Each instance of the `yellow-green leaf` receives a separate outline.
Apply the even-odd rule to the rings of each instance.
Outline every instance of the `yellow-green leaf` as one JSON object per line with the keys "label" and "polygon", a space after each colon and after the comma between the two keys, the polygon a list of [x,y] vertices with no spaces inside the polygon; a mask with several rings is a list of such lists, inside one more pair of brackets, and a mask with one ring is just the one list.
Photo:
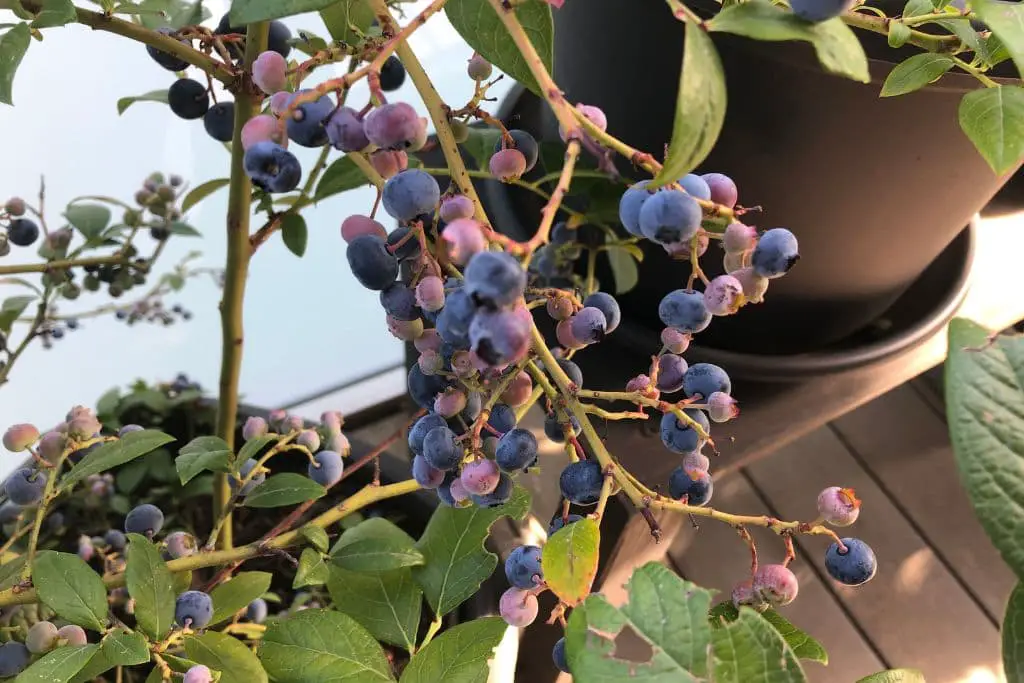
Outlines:
{"label": "yellow-green leaf", "polygon": [[575,523],[565,525],[549,538],[542,551],[542,569],[546,584],[560,600],[571,606],[575,605],[588,595],[598,567],[600,540],[600,530],[598,524],[590,518],[585,518]]}

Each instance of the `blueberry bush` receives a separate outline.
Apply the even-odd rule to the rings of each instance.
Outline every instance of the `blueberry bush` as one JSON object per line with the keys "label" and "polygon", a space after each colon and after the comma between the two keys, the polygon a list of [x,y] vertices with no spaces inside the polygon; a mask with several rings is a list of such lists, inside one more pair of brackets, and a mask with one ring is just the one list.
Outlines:
{"label": "blueberry bush", "polygon": [[[16,69],[33,40],[59,39],[59,27],[73,22],[140,42],[169,87],[118,101],[119,114],[140,101],[165,103],[176,116],[195,121],[230,152],[230,170],[191,189],[176,175],[152,174],[129,202],[103,196],[76,198],[62,214],[68,225],[50,230],[42,188],[36,203],[12,197],[0,213],[4,251],[42,241],[39,264],[0,267],[5,284],[25,290],[0,306],[4,380],[28,343],[58,339],[90,314],[169,324],[191,313],[162,301],[192,277],[207,274],[221,283],[222,363],[215,409],[188,380],[104,394],[96,411],[77,405],[49,430],[19,423],[6,430],[2,445],[27,457],[4,483],[0,556],[0,678],[33,681],[399,681],[406,683],[485,681],[495,648],[509,627],[523,628],[542,617],[565,628],[550,664],[580,681],[804,681],[803,661],[827,663],[822,646],[776,611],[798,598],[793,537],[823,536],[823,565],[836,582],[853,586],[870,581],[876,570],[875,554],[863,540],[836,532],[855,523],[861,503],[849,487],[826,487],[803,522],[713,509],[712,426],[740,415],[727,369],[683,358],[692,339],[720,316],[740,314],[799,262],[799,236],[782,227],[756,228],[757,207],[740,204],[740,188],[724,173],[694,174],[723,128],[727,90],[711,33],[811,42],[827,71],[868,83],[868,60],[853,28],[886,35],[891,46],[916,48],[885,80],[883,97],[911,92],[956,69],[978,78],[959,111],[962,128],[997,173],[1017,167],[1023,152],[1024,91],[987,74],[1004,60],[1023,60],[1022,6],[994,1],[910,0],[897,15],[852,0],[726,1],[711,17],[666,0],[686,37],[674,130],[663,155],[632,148],[614,136],[600,107],[568,102],[551,76],[553,16],[564,0],[431,0],[410,17],[401,3],[382,0],[236,0],[214,26],[201,0],[98,0],[93,8],[62,0],[0,0],[13,17],[0,33],[0,102],[12,104]],[[242,307],[249,263],[275,234],[300,258],[308,242],[304,208],[364,184],[377,189],[373,205],[340,221],[345,258],[356,280],[380,300],[388,330],[419,353],[408,374],[408,393],[419,410],[402,434],[413,457],[409,474],[393,482],[380,479],[378,459],[388,441],[355,460],[336,411],[312,425],[283,411],[239,419],[238,383],[243,351]],[[629,503],[659,537],[654,510],[730,524],[751,552],[750,576],[722,600],[653,563],[635,570],[625,604],[613,605],[595,589],[603,517],[612,495]],[[635,286],[642,241],[659,245],[680,264],[680,287],[657,302],[662,346],[620,390],[591,390],[573,357],[615,333],[623,315],[615,296]],[[147,281],[168,238],[198,233],[186,221],[189,208],[227,187],[227,257],[222,272],[176,265],[139,299],[70,315],[60,308],[84,288],[118,297]],[[499,558],[485,546],[494,521],[531,512],[528,480],[557,476],[562,501],[556,510],[532,510],[550,521],[545,542],[514,549],[503,562],[508,586],[491,617],[446,621],[496,570]],[[443,103],[407,39],[441,11],[469,45],[465,103]],[[594,421],[657,419],[662,443],[679,461],[667,482],[641,482],[606,448]],[[559,123],[560,144],[505,125],[486,110],[499,70],[541,96]],[[490,222],[472,182],[497,179],[543,200],[532,237],[518,241]],[[372,512],[396,497],[434,490],[438,506],[425,524]],[[534,407],[544,412],[543,438],[563,446],[570,463],[557,473],[539,459],[538,436],[519,422]],[[615,639],[627,626],[652,647],[647,662],[618,660]],[[777,534],[782,562],[766,564],[748,529],[759,525]],[[329,38],[305,30],[294,36],[281,18],[318,11]],[[416,87],[421,107],[388,98],[408,80]],[[892,670],[864,681],[922,681],[911,670]],[[311,85],[311,73],[344,62],[346,74]],[[994,524],[1016,560],[1020,534]],[[550,590],[559,601],[543,616],[536,596]],[[700,264],[720,258],[726,274],[710,277]],[[367,102],[349,102],[352,85],[368,84]],[[295,147],[318,150],[313,165],[301,163]],[[610,265],[612,282],[598,281],[598,261]],[[26,330],[17,345],[6,343],[15,323]],[[425,164],[429,150],[441,152],[443,167]],[[155,244],[149,256],[139,256],[139,238]]]}

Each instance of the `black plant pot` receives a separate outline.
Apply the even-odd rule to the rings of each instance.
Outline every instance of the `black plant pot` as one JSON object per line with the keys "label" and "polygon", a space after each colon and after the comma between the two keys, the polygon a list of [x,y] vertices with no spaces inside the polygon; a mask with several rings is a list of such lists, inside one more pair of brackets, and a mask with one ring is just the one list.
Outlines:
{"label": "black plant pot", "polygon": [[[990,169],[958,127],[957,107],[963,94],[977,84],[971,77],[950,72],[937,84],[910,95],[879,99],[879,86],[892,65],[873,57],[894,57],[882,38],[858,32],[871,57],[872,84],[861,84],[823,72],[809,46],[801,43],[762,43],[724,34],[713,35],[726,72],[729,102],[724,128],[713,152],[699,170],[726,172],[738,182],[742,204],[764,206],[764,212],[749,214],[748,221],[763,228],[785,225],[799,236],[802,259],[786,277],[772,282],[764,304],[745,307],[740,315],[719,319],[700,336],[700,343],[717,349],[764,354],[790,354],[817,350],[850,335],[878,317],[896,301],[1007,180]],[[662,0],[593,0],[566,4],[555,13],[555,79],[570,101],[598,105],[607,114],[609,131],[635,147],[658,154],[670,137],[685,32]],[[682,286],[689,266],[670,260],[659,246],[647,243],[639,285],[621,300],[628,319],[640,327],[658,330],[657,302],[668,291]],[[557,125],[545,108],[535,121],[516,122],[524,128],[534,124],[545,139],[557,140]],[[723,272],[714,246],[705,259],[711,276]],[[625,40],[629,46],[629,58],[607,46]]]}

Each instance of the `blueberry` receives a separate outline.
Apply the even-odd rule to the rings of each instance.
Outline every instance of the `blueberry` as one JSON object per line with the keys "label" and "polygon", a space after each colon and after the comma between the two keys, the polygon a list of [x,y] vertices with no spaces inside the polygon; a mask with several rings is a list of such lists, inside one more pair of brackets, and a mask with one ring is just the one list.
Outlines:
{"label": "blueberry", "polygon": [[33,469],[25,467],[15,471],[6,480],[4,488],[9,501],[22,507],[35,504],[42,498],[46,483],[46,477]]}
{"label": "blueberry", "polygon": [[273,95],[287,88],[287,62],[278,52],[267,50],[258,55],[252,66],[253,81],[266,95]]}
{"label": "blueberry", "polygon": [[703,293],[690,289],[678,289],[666,294],[659,304],[658,311],[659,317],[666,326],[673,328],[680,332],[692,334],[702,331],[710,324],[712,316],[707,310]]}
{"label": "blueberry", "polygon": [[0,645],[0,677],[7,678],[15,676],[22,672],[28,665],[31,659],[31,654],[26,646],[20,642],[12,641]]}
{"label": "blueberry", "polygon": [[609,334],[617,328],[621,321],[621,309],[618,303],[614,297],[604,292],[596,292],[584,298],[583,303],[584,307],[591,307],[596,308],[604,314],[606,325],[605,333]]}
{"label": "blueberry", "polygon": [[127,539],[124,533],[116,529],[109,529],[104,536],[105,543],[111,548],[116,551],[121,551],[127,546]]}
{"label": "blueberry", "polygon": [[166,549],[171,558],[176,559],[192,555],[197,551],[197,545],[196,540],[189,532],[177,531],[168,535],[166,539]]}
{"label": "blueberry", "polygon": [[[301,103],[293,110],[286,122],[288,137],[297,144],[307,147],[321,147],[328,143],[326,124],[328,118],[334,110],[335,104],[330,97],[323,95],[314,101]],[[299,90],[293,97],[309,94],[310,90]]]}
{"label": "blueberry", "polygon": [[716,365],[708,363],[697,363],[687,369],[683,383],[683,391],[688,398],[698,395],[707,400],[712,394],[718,392],[726,394],[731,394],[731,381],[725,370]]}
{"label": "blueberry", "polygon": [[530,324],[529,319],[515,311],[507,310],[499,310],[495,311],[481,310],[474,316],[469,329],[469,334],[471,349],[481,360],[491,366],[502,366],[525,356],[530,344]]}
{"label": "blueberry", "polygon": [[832,486],[825,489],[820,493],[817,499],[817,505],[819,516],[829,524],[840,527],[852,525],[858,519],[861,502],[856,496],[853,489]]}
{"label": "blueberry", "polygon": [[640,213],[643,205],[653,194],[646,189],[649,181],[643,180],[629,187],[622,195],[619,205],[619,219],[628,232],[638,237],[644,236],[640,228]]}
{"label": "blueberry", "polygon": [[260,141],[255,143],[246,150],[243,159],[244,168],[254,184],[268,192],[277,193],[292,191],[297,187],[302,175],[301,166],[297,158],[283,147],[271,141]]}
{"label": "blueberry", "polygon": [[407,383],[409,394],[420,407],[432,411],[436,396],[444,391],[447,386],[447,382],[443,377],[435,375],[425,375],[416,363],[409,370]]}
{"label": "blueberry", "polygon": [[799,259],[798,242],[793,233],[784,228],[774,228],[761,235],[751,257],[751,264],[756,274],[769,279],[780,277],[790,270]]}
{"label": "blueberry", "polygon": [[825,557],[825,566],[830,576],[837,581],[846,585],[855,586],[865,583],[874,577],[877,567],[877,559],[872,549],[864,542],[855,538],[842,538],[842,544],[847,548],[845,553],[840,551],[839,544],[833,543],[828,547]]}
{"label": "blueberry", "polygon": [[387,235],[386,242],[392,248],[395,255],[399,260],[415,259],[421,255],[421,244],[415,235],[410,235],[410,229],[405,226],[400,226]]}
{"label": "blueberry", "polygon": [[520,428],[514,428],[503,435],[498,442],[495,456],[498,467],[507,472],[514,472],[524,470],[532,466],[536,463],[538,452],[538,441],[531,431]]}
{"label": "blueberry", "polygon": [[423,129],[423,124],[414,108],[405,102],[383,104],[370,111],[364,119],[364,127],[365,133],[370,142],[385,150],[405,150],[413,147]]}
{"label": "blueberry", "polygon": [[[239,484],[256,466],[257,461],[254,459],[250,459],[241,465],[237,478],[233,478],[229,479],[229,484],[233,490],[237,490]],[[254,489],[265,481],[266,477],[266,472],[260,472],[252,476],[252,478],[237,492],[242,496],[246,496]]]}
{"label": "blueberry", "polygon": [[[553,441],[560,443],[564,442],[566,438],[563,425],[564,421],[555,411],[545,416],[544,429],[545,435]],[[578,420],[575,416],[569,415],[569,422],[572,427],[574,436],[579,434],[581,430],[581,426]]]}
{"label": "blueberry", "polygon": [[504,149],[510,148],[517,150],[522,153],[526,163],[524,172],[528,172],[536,165],[539,154],[539,147],[535,138],[529,133],[525,131],[517,129],[512,129],[508,131],[513,143],[509,144],[503,136],[496,141],[493,152],[497,153]]}
{"label": "blueberry", "polygon": [[607,325],[605,317],[601,310],[595,307],[584,307],[570,319],[573,337],[582,343],[589,344],[600,342],[605,336]]}
{"label": "blueberry", "polygon": [[118,436],[121,438],[130,433],[141,431],[145,431],[142,426],[134,424],[128,424],[121,427],[118,432]]}
{"label": "blueberry", "polygon": [[9,242],[17,246],[26,247],[32,245],[38,237],[40,232],[38,225],[30,219],[24,218],[20,218],[11,221],[7,233]]}
{"label": "blueberry", "polygon": [[405,80],[406,72],[404,67],[399,59],[395,55],[390,55],[381,67],[379,77],[381,90],[388,92],[394,91],[401,87]]}
{"label": "blueberry", "polygon": [[401,221],[409,221],[424,213],[432,212],[440,200],[440,189],[435,179],[429,174],[419,169],[407,169],[388,179],[384,186],[382,198],[383,205],[388,214]]}
{"label": "blueberry", "polygon": [[823,22],[838,16],[850,8],[853,4],[852,0],[795,0],[790,3],[794,14],[807,21],[814,23]]}
{"label": "blueberry", "polygon": [[354,277],[367,289],[380,291],[385,289],[397,279],[399,267],[397,258],[388,251],[385,241],[378,236],[369,234],[358,236],[349,243],[346,250],[346,256]]}
{"label": "blueberry", "polygon": [[461,482],[458,476],[453,472],[447,472],[443,481],[436,489],[437,496],[441,503],[449,507],[460,507],[459,503],[463,500],[461,498],[457,500],[452,491],[452,485],[454,484],[461,488]]}
{"label": "blueberry", "polygon": [[508,474],[502,473],[499,478],[497,485],[493,491],[484,495],[471,494],[470,498],[475,506],[487,508],[494,507],[504,504],[510,499],[514,486],[513,480]]}
{"label": "blueberry", "polygon": [[515,412],[509,405],[502,403],[498,403],[493,406],[487,423],[496,431],[504,434],[514,429],[517,423],[516,419]]}
{"label": "blueberry", "polygon": [[201,664],[197,664],[190,667],[184,674],[182,679],[182,683],[212,683],[213,679],[213,675],[211,671],[207,666]]}
{"label": "blueberry", "polygon": [[505,562],[505,574],[508,581],[512,586],[523,589],[532,589],[543,580],[541,565],[541,548],[533,545],[523,545],[514,549],[507,558]]}
{"label": "blueberry", "polygon": [[268,614],[268,604],[263,598],[257,598],[249,603],[246,612],[246,618],[250,621],[254,623],[260,624],[264,622]]}
{"label": "blueberry", "polygon": [[583,388],[583,373],[579,366],[571,360],[560,358],[556,360],[558,365],[568,377],[570,381],[578,387]]}
{"label": "blueberry", "polygon": [[[682,454],[690,453],[698,450],[702,447],[703,443],[697,431],[688,424],[681,423],[672,412],[665,412],[660,423],[660,434],[663,444],[671,451]],[[684,413],[701,426],[706,434],[710,428],[710,424],[703,411],[696,409],[685,409]]]}
{"label": "blueberry", "polygon": [[469,392],[466,396],[466,407],[459,413],[459,417],[468,424],[473,423],[479,416],[482,411],[483,403],[483,398],[481,393],[477,392]]}
{"label": "blueberry", "polygon": [[604,476],[600,464],[594,460],[582,460],[568,464],[560,475],[559,483],[562,496],[577,505],[587,506],[596,504],[600,497],[600,493],[604,480]]}
{"label": "blueberry", "polygon": [[780,564],[762,564],[757,570],[752,579],[752,590],[756,596],[773,606],[782,606],[792,603],[797,597],[799,586],[797,576],[787,567]]}
{"label": "blueberry", "polygon": [[724,423],[738,416],[739,410],[736,400],[729,395],[723,392],[713,392],[706,400],[708,413],[711,420],[717,423]]}
{"label": "blueberry", "polygon": [[501,473],[495,462],[486,458],[481,458],[463,465],[460,474],[460,480],[465,490],[472,495],[483,496],[491,493],[498,487]]}
{"label": "blueberry", "polygon": [[493,68],[489,62],[479,54],[475,53],[470,59],[467,68],[467,72],[470,78],[479,81],[483,81],[489,79],[492,74]]}
{"label": "blueberry", "polygon": [[713,481],[708,473],[704,471],[695,471],[691,473],[686,472],[682,467],[676,467],[671,474],[669,480],[669,492],[671,497],[678,500],[687,495],[687,504],[698,507],[705,505],[710,501],[713,491]]}
{"label": "blueberry", "polygon": [[566,640],[564,636],[555,643],[552,652],[552,658],[555,665],[561,672],[570,673],[568,666],[566,654]]}
{"label": "blueberry", "polygon": [[464,454],[464,448],[457,442],[455,433],[447,427],[436,427],[425,435],[423,446],[423,456],[430,465],[436,469],[444,471],[452,470],[458,466]]}
{"label": "blueberry", "polygon": [[464,273],[465,289],[477,303],[494,308],[509,306],[522,296],[526,285],[526,275],[517,260],[507,253],[486,251],[475,255],[470,261]]}
{"label": "blueberry", "polygon": [[73,647],[86,645],[88,642],[86,633],[82,627],[73,624],[69,624],[58,629],[57,633],[60,639],[64,640],[66,644]]}
{"label": "blueberry", "polygon": [[393,282],[380,292],[380,302],[386,313],[397,320],[406,321],[411,321],[420,317],[420,310],[416,303],[416,297],[414,291],[407,286],[399,282]]}
{"label": "blueberry", "polygon": [[[189,66],[188,62],[167,52],[155,48],[147,45],[146,48],[149,55],[158,64],[165,69],[176,72],[185,70]],[[169,36],[175,31],[168,27],[162,27],[155,30],[164,35]],[[189,45],[188,41],[179,39],[184,45]]]}
{"label": "blueberry", "polygon": [[449,293],[436,321],[436,329],[443,341],[459,349],[468,349],[470,345],[469,328],[476,311],[476,306],[469,294],[462,288]]}
{"label": "blueberry", "polygon": [[711,189],[706,180],[702,177],[692,173],[680,178],[679,183],[686,192],[693,197],[703,200],[711,200]]}
{"label": "blueberry", "polygon": [[308,474],[311,479],[316,482],[327,488],[331,487],[340,481],[343,473],[343,463],[341,455],[335,451],[325,450],[317,453],[314,457],[317,467],[312,462],[308,466]]}
{"label": "blueberry", "polygon": [[709,187],[711,195],[710,197],[711,201],[729,208],[733,208],[738,200],[738,190],[734,181],[729,177],[720,173],[709,173],[701,176]]}
{"label": "blueberry", "polygon": [[499,599],[499,613],[507,624],[516,628],[523,628],[533,623],[537,616],[539,608],[536,596],[531,593],[518,588],[512,587],[505,591]]}
{"label": "blueberry", "polygon": [[672,354],[664,354],[658,357],[658,365],[659,369],[656,386],[661,391],[667,393],[673,393],[678,391],[683,388],[685,374],[688,368],[687,362],[680,356]]}
{"label": "blueberry", "polygon": [[233,137],[234,115],[234,102],[221,102],[209,108],[204,117],[204,126],[207,133],[216,140],[223,142],[231,142]]}
{"label": "blueberry", "polygon": [[662,190],[643,202],[639,217],[639,224],[641,231],[646,238],[664,244],[683,242],[693,237],[701,225],[702,209],[691,196],[680,190]]}
{"label": "blueberry", "polygon": [[414,456],[412,466],[412,477],[422,488],[429,489],[436,489],[441,485],[445,478],[445,471],[433,468],[423,456],[418,454]]}
{"label": "blueberry", "polygon": [[205,86],[199,82],[189,78],[180,78],[171,85],[167,92],[168,104],[173,113],[181,118],[188,120],[202,118],[209,109],[209,95]]}
{"label": "blueberry", "polygon": [[209,594],[194,589],[183,593],[177,597],[175,608],[175,620],[180,626],[196,629],[201,629],[209,623],[213,616],[213,602]]}
{"label": "blueberry", "polygon": [[59,638],[58,633],[58,629],[52,622],[46,621],[39,621],[31,626],[28,630],[25,640],[26,647],[31,654],[43,654],[49,651],[55,647]]}
{"label": "blueberry", "polygon": [[410,449],[413,453],[418,455],[422,453],[423,443],[424,438],[429,431],[434,428],[447,426],[445,419],[438,415],[431,413],[418,419],[411,428],[408,437],[408,442]]}
{"label": "blueberry", "polygon": [[715,316],[731,315],[737,312],[741,306],[745,302],[743,294],[744,289],[742,282],[732,275],[724,274],[716,277],[707,284],[704,293],[705,305],[709,313]]}
{"label": "blueberry", "polygon": [[151,504],[142,504],[130,510],[125,519],[124,527],[126,533],[135,533],[145,535],[151,537],[159,532],[163,525],[164,521],[164,514],[159,508]]}
{"label": "blueberry", "polygon": [[24,451],[30,448],[40,437],[40,432],[33,424],[19,424],[13,425],[7,429],[2,438],[2,443],[7,450],[15,452]]}
{"label": "blueberry", "polygon": [[510,182],[519,179],[526,171],[527,165],[527,161],[524,155],[519,150],[513,149],[504,149],[497,152],[491,156],[488,162],[488,168],[491,174],[503,182]]}
{"label": "blueberry", "polygon": [[292,36],[290,29],[282,22],[278,20],[274,20],[270,22],[268,29],[268,49],[278,53],[283,57],[287,58],[291,50],[291,46],[289,42]]}
{"label": "blueberry", "polygon": [[354,109],[347,107],[341,107],[329,118],[326,124],[326,131],[330,142],[336,149],[346,152],[353,152],[360,151],[369,146],[370,142],[367,137],[364,128],[364,124]]}
{"label": "blueberry", "polygon": [[475,211],[475,207],[472,200],[467,196],[459,194],[444,198],[441,203],[439,213],[441,219],[446,223],[450,223],[461,218],[472,218]]}
{"label": "blueberry", "polygon": [[577,514],[569,514],[567,520],[563,520],[561,511],[554,516],[549,525],[548,532],[548,537],[551,536],[567,524],[571,524],[581,520],[583,517]]}

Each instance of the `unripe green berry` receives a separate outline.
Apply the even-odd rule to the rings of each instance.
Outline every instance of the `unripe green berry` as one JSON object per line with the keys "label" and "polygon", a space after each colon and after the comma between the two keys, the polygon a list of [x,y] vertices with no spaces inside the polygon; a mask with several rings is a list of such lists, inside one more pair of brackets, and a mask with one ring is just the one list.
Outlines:
{"label": "unripe green berry", "polygon": [[32,626],[28,631],[25,640],[25,644],[29,651],[34,654],[43,654],[54,648],[59,638],[58,629],[54,624],[48,621],[39,621]]}

